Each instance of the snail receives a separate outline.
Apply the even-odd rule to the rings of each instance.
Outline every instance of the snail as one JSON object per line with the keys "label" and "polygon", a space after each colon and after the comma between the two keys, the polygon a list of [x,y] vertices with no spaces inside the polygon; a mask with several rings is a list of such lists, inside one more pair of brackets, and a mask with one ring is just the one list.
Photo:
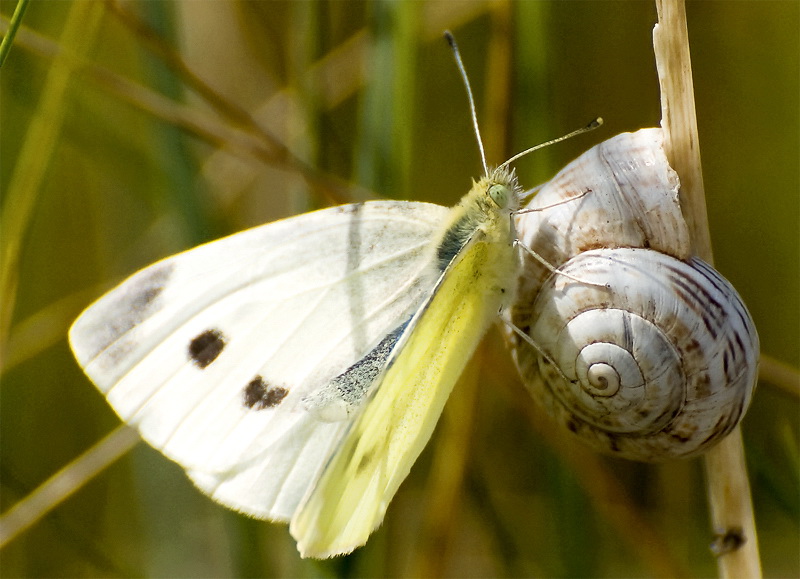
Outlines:
{"label": "snail", "polygon": [[679,179],[665,158],[660,128],[618,135],[587,151],[541,188],[523,213],[516,217],[520,242],[540,255],[552,268],[526,255],[515,302],[508,312],[512,324],[531,339],[536,348],[512,331],[506,333],[515,363],[534,399],[559,423],[597,449],[632,460],[653,461],[698,455],[726,436],[742,418],[750,402],[757,378],[759,342],[753,321],[734,287],[709,265],[691,255],[689,233],[678,203]]}

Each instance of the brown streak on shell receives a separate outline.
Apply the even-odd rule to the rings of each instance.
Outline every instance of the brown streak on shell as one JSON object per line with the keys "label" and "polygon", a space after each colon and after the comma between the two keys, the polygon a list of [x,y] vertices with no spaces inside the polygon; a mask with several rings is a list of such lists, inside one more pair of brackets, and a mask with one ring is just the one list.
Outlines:
{"label": "brown streak on shell", "polygon": [[[511,338],[513,357],[534,399],[570,431],[596,448],[627,458],[650,461],[697,455],[733,429],[749,404],[756,378],[758,341],[753,322],[735,291],[712,267],[690,256],[688,230],[678,203],[679,180],[665,159],[660,129],[648,129],[616,136],[580,156],[543,187],[526,209],[538,210],[516,216],[520,241],[570,277],[556,274],[525,253],[516,300],[510,310],[510,319],[557,363],[559,370],[522,340]],[[593,357],[607,352],[624,365],[613,371],[624,384],[612,393],[602,388],[607,364],[582,387],[575,375],[579,367],[594,368]]]}

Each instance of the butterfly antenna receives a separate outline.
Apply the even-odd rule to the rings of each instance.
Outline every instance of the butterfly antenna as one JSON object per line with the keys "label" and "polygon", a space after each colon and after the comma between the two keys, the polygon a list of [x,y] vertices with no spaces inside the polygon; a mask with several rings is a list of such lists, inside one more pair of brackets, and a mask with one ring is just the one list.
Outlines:
{"label": "butterfly antenna", "polygon": [[454,37],[450,31],[446,29],[444,36],[450,46],[463,81],[466,88],[474,130],[477,139],[484,171],[484,174],[488,176],[489,172],[485,154],[484,147],[479,129],[474,99],[466,71],[461,58],[460,52]]}
{"label": "butterfly antenna", "polygon": [[513,156],[501,164],[498,169],[504,168],[521,157],[540,149],[568,139],[573,137],[593,130],[603,125],[603,120],[601,117],[597,117],[585,126],[560,137],[537,145],[523,151]]}

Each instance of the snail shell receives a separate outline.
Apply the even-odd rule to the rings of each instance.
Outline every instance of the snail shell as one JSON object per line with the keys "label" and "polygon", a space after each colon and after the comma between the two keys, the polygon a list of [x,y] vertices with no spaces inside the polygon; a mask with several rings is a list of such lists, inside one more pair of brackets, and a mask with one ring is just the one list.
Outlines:
{"label": "snail shell", "polygon": [[513,333],[508,333],[515,363],[534,398],[561,424],[594,447],[630,459],[648,461],[690,456],[703,452],[731,431],[742,417],[750,401],[757,377],[759,343],[753,321],[735,289],[709,265],[691,255],[689,234],[678,203],[679,178],[666,161],[660,129],[644,129],[637,132],[621,134],[589,150],[542,187],[527,208],[538,210],[516,217],[520,240],[568,276],[554,273],[526,255],[517,298],[510,312],[512,323],[533,339],[543,355]]}

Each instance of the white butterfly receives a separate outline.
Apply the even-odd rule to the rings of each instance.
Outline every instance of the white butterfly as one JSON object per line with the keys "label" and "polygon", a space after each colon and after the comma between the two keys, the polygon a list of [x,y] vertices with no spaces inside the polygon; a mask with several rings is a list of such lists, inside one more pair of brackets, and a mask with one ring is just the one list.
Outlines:
{"label": "white butterfly", "polygon": [[145,440],[186,468],[193,482],[219,502],[257,517],[292,522],[292,531],[303,555],[322,557],[347,552],[360,545],[380,523],[389,502],[431,434],[448,394],[488,325],[512,295],[517,269],[511,213],[516,207],[519,190],[512,174],[503,169],[482,179],[453,210],[426,203],[380,201],[321,210],[252,229],[165,259],[132,276],[85,311],[71,328],[69,340],[78,361],[124,421],[136,426]]}
{"label": "white butterfly", "polygon": [[165,259],[139,272],[91,305],[73,325],[68,336],[77,360],[123,420],[137,427],[143,439],[183,466],[196,485],[219,502],[256,517],[289,522],[302,556],[326,557],[349,552],[363,544],[383,519],[387,506],[430,437],[449,393],[487,328],[514,296],[519,266],[513,217],[521,192],[508,162],[487,173],[453,209],[425,203],[378,201],[326,209],[254,228]]}

